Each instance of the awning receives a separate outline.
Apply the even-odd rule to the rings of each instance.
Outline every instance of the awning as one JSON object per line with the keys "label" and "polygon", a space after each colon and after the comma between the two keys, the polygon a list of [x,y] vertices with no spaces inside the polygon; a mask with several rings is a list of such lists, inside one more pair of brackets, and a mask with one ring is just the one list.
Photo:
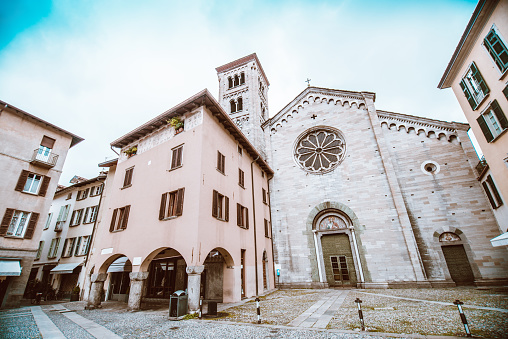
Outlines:
{"label": "awning", "polygon": [[21,270],[20,261],[18,260],[0,260],[0,276],[20,276],[21,274]]}
{"label": "awning", "polygon": [[130,261],[127,257],[123,256],[115,260],[109,267],[107,271],[108,273],[115,272],[131,272],[132,270],[132,265]]}
{"label": "awning", "polygon": [[51,273],[56,274],[71,274],[76,267],[81,265],[81,263],[70,263],[66,264],[60,264],[58,265],[50,271]]}
{"label": "awning", "polygon": [[508,246],[508,232],[506,232],[490,240],[491,243],[493,247],[506,246]]}

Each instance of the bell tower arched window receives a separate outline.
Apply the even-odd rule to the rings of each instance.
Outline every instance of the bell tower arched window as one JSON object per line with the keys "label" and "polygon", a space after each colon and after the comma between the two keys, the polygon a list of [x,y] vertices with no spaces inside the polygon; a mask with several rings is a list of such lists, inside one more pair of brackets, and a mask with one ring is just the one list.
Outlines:
{"label": "bell tower arched window", "polygon": [[237,111],[242,111],[243,109],[243,101],[242,97],[239,97],[237,103]]}
{"label": "bell tower arched window", "polygon": [[240,85],[244,84],[245,82],[245,75],[243,71],[240,75]]}
{"label": "bell tower arched window", "polygon": [[228,89],[232,88],[233,86],[233,79],[230,77],[228,77]]}
{"label": "bell tower arched window", "polygon": [[231,100],[230,103],[231,113],[235,113],[236,111],[236,104],[234,100]]}
{"label": "bell tower arched window", "polygon": [[238,86],[240,83],[239,77],[240,76],[236,75],[234,77],[234,86]]}

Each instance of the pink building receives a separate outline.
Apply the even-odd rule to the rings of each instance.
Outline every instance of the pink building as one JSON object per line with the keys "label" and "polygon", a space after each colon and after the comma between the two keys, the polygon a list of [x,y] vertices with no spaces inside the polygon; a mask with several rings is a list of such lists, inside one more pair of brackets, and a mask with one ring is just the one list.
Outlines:
{"label": "pink building", "polygon": [[167,298],[176,290],[188,290],[189,311],[197,311],[200,295],[207,301],[233,302],[262,293],[275,287],[268,191],[268,180],[274,175],[272,170],[219,104],[206,89],[195,95],[111,143],[113,147],[122,149],[118,160],[99,164],[109,169],[103,201],[104,205],[98,218],[97,234],[92,245],[92,254],[87,272],[90,283],[88,300],[90,305],[99,306],[103,289],[108,299],[128,300],[129,309],[138,309],[144,300]]}

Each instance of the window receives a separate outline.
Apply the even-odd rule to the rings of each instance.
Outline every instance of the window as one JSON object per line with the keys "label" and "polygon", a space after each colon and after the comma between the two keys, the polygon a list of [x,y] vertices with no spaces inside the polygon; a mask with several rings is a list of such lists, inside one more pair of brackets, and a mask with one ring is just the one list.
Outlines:
{"label": "window", "polygon": [[89,223],[95,222],[96,220],[97,215],[98,211],[98,205],[95,206],[87,207],[85,211],[83,222],[84,224]]}
{"label": "window", "polygon": [[488,175],[486,179],[482,184],[483,187],[488,198],[493,209],[496,209],[502,205],[503,205],[503,202],[501,197],[491,176],[492,175]]}
{"label": "window", "polygon": [[491,142],[498,136],[506,129],[508,128],[508,122],[506,117],[498,104],[497,100],[494,100],[488,109],[481,115],[476,119],[487,141]]}
{"label": "window", "polygon": [[83,200],[87,198],[88,196],[89,191],[90,189],[88,188],[84,190],[80,190],[77,192],[77,196],[76,200]]}
{"label": "window", "polygon": [[223,174],[225,174],[225,156],[221,153],[218,150],[217,155],[217,170]]}
{"label": "window", "polygon": [[88,254],[90,244],[91,240],[91,236],[80,236],[82,237],[78,237],[76,242],[74,255],[77,256],[82,256]]}
{"label": "window", "polygon": [[33,235],[39,217],[39,213],[22,211],[16,210],[11,208],[7,208],[5,212],[4,216],[0,225],[0,236],[9,236],[27,239],[31,239]]}
{"label": "window", "polygon": [[243,101],[242,97],[239,97],[236,101],[234,100],[230,100],[230,105],[231,113],[234,113],[239,112],[243,110]]}
{"label": "window", "polygon": [[41,161],[48,162],[52,163],[50,162],[54,159],[50,159],[52,149],[53,149],[55,141],[55,139],[45,136],[43,136],[41,143],[37,152],[36,159]]}
{"label": "window", "polygon": [[72,192],[68,193],[68,195],[66,199],[66,200],[70,200],[72,197]]}
{"label": "window", "polygon": [[61,206],[55,228],[55,231],[61,231],[63,226],[65,223],[67,219],[68,214],[70,209],[70,204],[63,206]]}
{"label": "window", "polygon": [[346,257],[344,256],[331,256],[330,258],[333,277],[334,281],[339,282],[349,282],[350,278],[349,277],[349,273],[347,265]]}
{"label": "window", "polygon": [[270,238],[270,232],[269,221],[266,219],[264,219],[264,224],[265,236],[266,238]]}
{"label": "window", "polygon": [[90,196],[96,196],[101,194],[103,190],[104,184],[102,184],[100,185],[91,187],[90,190]]}
{"label": "window", "polygon": [[237,204],[237,225],[243,228],[248,229],[249,227],[248,213],[248,209],[245,207],[239,204]]}
{"label": "window", "polygon": [[53,214],[51,213],[49,213],[47,218],[46,223],[44,227],[44,230],[48,229],[50,225]]}
{"label": "window", "polygon": [[504,91],[502,91],[506,99],[508,100],[508,85],[502,90]]}
{"label": "window", "polygon": [[183,212],[184,188],[180,188],[180,189],[162,194],[159,215],[159,220],[162,220],[173,217],[181,216]]}
{"label": "window", "polygon": [[475,63],[473,62],[463,78],[460,83],[461,88],[463,91],[470,105],[473,110],[477,108],[478,106],[489,92],[489,89],[486,84],[484,80]]}
{"label": "window", "polygon": [[244,72],[241,72],[240,75],[240,85],[244,84],[245,82],[245,76]]}
{"label": "window", "polygon": [[508,68],[508,50],[506,46],[499,35],[497,34],[496,30],[493,26],[492,28],[484,40],[484,44],[495,63],[501,72],[504,73]]}
{"label": "window", "polygon": [[172,169],[178,168],[182,166],[182,159],[183,145],[182,145],[172,149],[172,153],[171,168]]}
{"label": "window", "polygon": [[238,86],[240,83],[239,76],[236,74],[234,77],[234,86]]}
{"label": "window", "polygon": [[123,187],[126,187],[131,186],[132,180],[133,171],[134,167],[130,167],[132,168],[126,169],[125,174],[124,180]]}
{"label": "window", "polygon": [[35,260],[39,260],[41,256],[43,249],[44,245],[44,241],[40,241],[39,243],[38,250],[37,249]]}
{"label": "window", "polygon": [[52,259],[50,258],[55,258],[57,255],[60,239],[61,238],[56,238],[52,239],[48,253],[47,258]]}
{"label": "window", "polygon": [[112,232],[126,229],[130,210],[130,205],[127,206],[115,209],[113,212],[112,218],[110,226],[110,232]]}
{"label": "window", "polygon": [[236,146],[238,147],[238,151],[239,155],[242,155],[243,154],[243,150],[241,146],[240,145]]}
{"label": "window", "polygon": [[33,194],[45,197],[51,179],[50,177],[41,175],[24,170],[23,169],[16,185],[15,190],[20,192]]}
{"label": "window", "polygon": [[71,216],[70,226],[75,226],[80,224],[82,219],[83,213],[83,209],[78,209],[80,210],[74,210]]}
{"label": "window", "polygon": [[240,168],[239,171],[239,180],[238,184],[243,188],[244,188],[244,173]]}
{"label": "window", "polygon": [[72,256],[76,238],[67,238],[64,242],[62,253],[61,257],[68,257]]}
{"label": "window", "polygon": [[268,200],[267,199],[267,192],[263,187],[262,189],[262,199],[264,204],[267,204]]}
{"label": "window", "polygon": [[228,197],[221,194],[214,190],[213,193],[212,212],[212,216],[220,220],[227,221],[229,221],[229,199]]}
{"label": "window", "polygon": [[232,88],[233,86],[233,79],[230,77],[228,77],[228,89]]}

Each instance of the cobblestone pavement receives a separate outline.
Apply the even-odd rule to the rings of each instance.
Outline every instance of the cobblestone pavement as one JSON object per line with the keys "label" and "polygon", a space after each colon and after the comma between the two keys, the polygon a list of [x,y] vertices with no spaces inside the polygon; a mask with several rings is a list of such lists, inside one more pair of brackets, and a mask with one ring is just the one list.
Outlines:
{"label": "cobblestone pavement", "polygon": [[[474,337],[491,338],[508,338],[508,289],[474,289],[450,288],[444,289],[384,290],[280,290],[261,297],[262,325],[256,324],[256,309],[254,300],[245,300],[240,303],[219,305],[219,316],[215,319],[170,321],[168,317],[168,305],[154,306],[138,312],[127,312],[125,303],[104,301],[102,309],[84,310],[85,302],[72,302],[55,305],[44,305],[39,308],[23,308],[14,310],[0,311],[0,338],[42,338],[33,315],[42,313],[59,333],[60,337],[81,339],[92,338],[247,338],[398,338],[431,338],[427,335],[442,336],[465,336],[456,307],[448,304],[457,299],[465,301],[464,309]],[[358,312],[354,301],[357,297],[361,299],[368,333],[359,331]]]}

